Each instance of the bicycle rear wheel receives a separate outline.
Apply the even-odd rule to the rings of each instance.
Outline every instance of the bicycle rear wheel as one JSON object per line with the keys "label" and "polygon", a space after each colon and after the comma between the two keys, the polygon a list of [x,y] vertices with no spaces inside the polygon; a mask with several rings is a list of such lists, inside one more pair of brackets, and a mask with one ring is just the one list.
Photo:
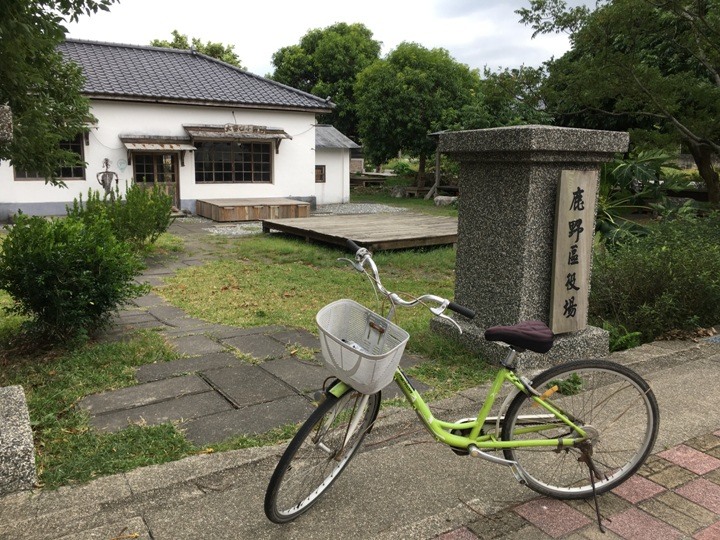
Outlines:
{"label": "bicycle rear wheel", "polygon": [[[655,396],[645,381],[633,371],[623,366],[603,360],[580,360],[551,368],[535,377],[532,386],[541,393],[545,393],[548,401],[561,410],[589,435],[592,461],[599,473],[594,476],[597,493],[603,493],[619,485],[635,473],[650,453],[656,438],[659,424],[659,412]],[[561,499],[577,499],[592,496],[592,485],[588,464],[578,460],[582,455],[580,448],[536,447],[504,450],[505,458],[516,462],[529,487],[542,494]],[[501,439],[508,441],[544,438],[551,439],[572,438],[580,436],[524,394],[519,394],[512,402],[505,416]],[[517,433],[522,428],[527,428],[527,433]]]}
{"label": "bicycle rear wheel", "polygon": [[275,523],[284,523],[292,520],[309,509],[337,478],[352,458],[366,435],[370,431],[378,413],[381,399],[380,392],[367,396],[351,390],[339,398],[327,393],[324,400],[303,425],[293,439],[278,463],[267,488],[264,505],[266,516]]}

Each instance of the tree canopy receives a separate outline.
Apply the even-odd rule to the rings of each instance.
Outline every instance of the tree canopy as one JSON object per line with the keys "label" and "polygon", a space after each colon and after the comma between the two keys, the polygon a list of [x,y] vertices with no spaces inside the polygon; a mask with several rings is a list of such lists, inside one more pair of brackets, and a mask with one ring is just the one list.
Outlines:
{"label": "tree canopy", "polygon": [[356,86],[357,107],[360,119],[360,130],[365,154],[373,163],[381,163],[403,151],[420,159],[419,186],[423,181],[423,176],[426,159],[435,151],[436,142],[429,134],[443,130],[465,127],[464,118],[471,117],[478,122],[484,121],[479,74],[453,59],[445,49],[427,49],[418,44],[405,42],[401,44],[384,59],[377,61],[359,74]]}
{"label": "tree canopy", "polygon": [[713,156],[720,156],[720,0],[619,0],[599,2],[596,10],[569,9],[563,0],[532,0],[528,9],[518,11],[523,21],[539,32],[566,31],[570,33],[572,48],[568,53],[548,64],[548,78],[543,90],[546,105],[561,124],[631,130],[634,140],[650,140],[655,143],[672,141],[685,145],[693,156],[713,202],[720,203],[720,182],[712,164]]}
{"label": "tree canopy", "polygon": [[90,117],[88,100],[80,95],[84,80],[81,71],[76,65],[64,61],[56,46],[65,39],[66,31],[63,22],[76,20],[81,15],[108,9],[115,0],[47,0],[31,2],[24,0],[4,0],[0,7],[0,103],[7,103],[12,110],[14,127],[12,142],[0,145],[0,159],[10,160],[14,167],[38,173],[53,183],[60,183],[55,179],[60,167],[77,164],[77,154],[60,149],[60,142],[72,139],[83,130]]}
{"label": "tree canopy", "polygon": [[207,43],[203,43],[199,38],[190,38],[186,35],[181,33],[177,30],[172,30],[173,39],[169,41],[157,39],[152,40],[150,46],[180,49],[193,49],[198,52],[235,66],[241,69],[245,69],[242,65],[240,59],[234,50],[234,45],[225,45],[221,43],[208,41]]}
{"label": "tree canopy", "polygon": [[338,23],[323,29],[312,29],[301,38],[300,44],[283,47],[274,53],[272,61],[275,68],[272,78],[277,81],[324,98],[329,97],[337,107],[332,113],[323,117],[321,121],[332,124],[347,136],[357,139],[358,133],[358,121],[355,103],[354,88],[356,76],[379,57],[381,43],[373,39],[373,33],[362,24]]}
{"label": "tree canopy", "polygon": [[481,85],[483,101],[483,109],[487,118],[484,126],[477,122],[473,123],[471,118],[465,118],[463,127],[467,129],[472,128],[493,127],[532,124],[551,124],[552,118],[545,109],[541,91],[544,80],[544,72],[542,68],[521,67],[512,69],[506,68],[496,72],[485,69]]}

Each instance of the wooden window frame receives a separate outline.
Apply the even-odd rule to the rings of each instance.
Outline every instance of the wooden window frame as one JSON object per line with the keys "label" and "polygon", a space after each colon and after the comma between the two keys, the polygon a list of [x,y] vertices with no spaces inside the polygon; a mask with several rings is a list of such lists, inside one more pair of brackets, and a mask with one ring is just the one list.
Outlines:
{"label": "wooden window frame", "polygon": [[[60,142],[60,148],[78,153],[82,164],[64,167],[62,166],[55,177],[62,181],[86,181],[86,170],[84,160],[84,135],[80,133],[72,140],[64,140]],[[14,176],[15,180],[24,181],[37,181],[39,180],[46,181],[46,178],[42,177],[37,171],[26,171],[14,168]]]}
{"label": "wooden window frame", "polygon": [[327,179],[326,178],[326,165],[315,165],[315,183],[326,183]]}
{"label": "wooden window frame", "polygon": [[208,140],[210,141],[194,141],[196,147],[195,156],[195,183],[200,184],[228,184],[232,183],[245,184],[273,184],[274,154],[273,150],[274,142],[264,141]]}
{"label": "wooden window frame", "polygon": [[[136,183],[147,184],[158,183],[163,184],[172,183],[177,184],[178,180],[178,155],[174,152],[133,152],[132,160],[133,164],[133,178]],[[151,158],[152,171],[145,173],[153,176],[151,181],[140,179],[137,168],[140,162],[144,162],[147,158]],[[168,181],[162,177],[168,173],[163,170],[162,163],[164,156],[170,156],[172,163],[172,171],[168,174],[172,174],[172,180]]]}

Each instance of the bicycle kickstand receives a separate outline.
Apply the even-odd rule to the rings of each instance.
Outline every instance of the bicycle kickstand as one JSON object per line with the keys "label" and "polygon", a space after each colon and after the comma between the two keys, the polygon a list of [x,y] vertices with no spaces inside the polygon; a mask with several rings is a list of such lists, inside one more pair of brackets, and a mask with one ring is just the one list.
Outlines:
{"label": "bicycle kickstand", "polygon": [[597,521],[600,532],[604,534],[606,530],[602,524],[602,517],[599,508],[599,501],[597,495],[595,483],[595,478],[602,480],[604,475],[598,470],[591,457],[592,448],[588,449],[585,445],[581,449],[581,455],[577,461],[585,463],[588,467],[593,495],[593,499]]}

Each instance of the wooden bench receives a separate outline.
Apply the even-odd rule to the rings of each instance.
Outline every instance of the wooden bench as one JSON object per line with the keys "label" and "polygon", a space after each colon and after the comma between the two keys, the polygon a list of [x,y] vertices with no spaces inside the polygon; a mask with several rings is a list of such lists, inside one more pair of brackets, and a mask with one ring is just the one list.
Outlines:
{"label": "wooden bench", "polygon": [[380,187],[385,185],[386,180],[386,176],[381,176],[369,177],[364,175],[360,176],[352,175],[350,179],[351,186],[358,187]]}
{"label": "wooden bench", "polygon": [[442,186],[438,186],[437,190],[439,194],[442,194],[454,196],[458,195],[459,191],[459,187],[457,186],[448,185],[444,185]]}
{"label": "wooden bench", "polygon": [[431,187],[425,187],[421,188],[417,187],[404,187],[405,197],[409,198],[418,197],[422,197],[426,195],[430,191]]}

